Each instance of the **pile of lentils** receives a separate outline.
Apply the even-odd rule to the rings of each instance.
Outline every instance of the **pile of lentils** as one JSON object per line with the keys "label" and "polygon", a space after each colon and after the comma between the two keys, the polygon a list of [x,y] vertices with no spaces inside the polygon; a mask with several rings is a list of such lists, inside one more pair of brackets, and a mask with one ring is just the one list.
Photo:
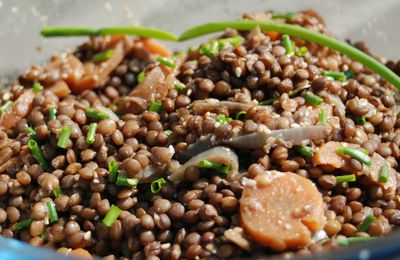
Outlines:
{"label": "pile of lentils", "polygon": [[[191,50],[181,65],[177,77],[185,88],[170,89],[160,112],[146,111],[138,115],[129,113],[121,116],[119,121],[108,119],[99,120],[93,144],[86,144],[86,134],[93,119],[84,114],[86,109],[95,105],[115,107],[120,97],[127,95],[138,83],[138,75],[155,59],[147,51],[138,49],[127,54],[123,61],[111,74],[107,83],[100,88],[69,95],[61,99],[45,89],[35,95],[30,113],[7,132],[0,129],[0,236],[19,239],[33,245],[68,253],[71,249],[84,248],[94,255],[110,259],[202,259],[212,257],[222,258],[263,256],[275,253],[248,240],[253,249],[249,253],[223,235],[230,228],[240,227],[239,202],[243,186],[242,177],[253,178],[267,170],[291,171],[309,179],[316,184],[326,204],[327,223],[324,229],[329,238],[383,236],[400,224],[400,209],[399,190],[386,194],[379,186],[359,182],[337,183],[333,173],[312,164],[310,160],[279,143],[269,150],[238,151],[241,172],[233,171],[226,175],[214,175],[199,167],[188,167],[179,186],[167,181],[156,193],[146,183],[134,187],[119,186],[109,180],[109,163],[115,160],[130,178],[149,165],[163,163],[176,168],[176,155],[205,134],[213,133],[220,138],[228,138],[236,132],[253,133],[261,123],[272,130],[288,128],[300,120],[307,121],[307,115],[297,113],[306,104],[302,95],[289,97],[288,93],[307,81],[314,93],[326,93],[337,96],[346,106],[346,117],[340,117],[340,131],[318,144],[332,140],[358,144],[371,154],[377,152],[396,170],[400,153],[400,121],[394,112],[397,108],[395,91],[377,75],[362,65],[330,49],[296,39],[296,46],[306,46],[308,51],[304,55],[288,57],[280,39],[276,40],[256,29],[250,32],[226,31],[222,38],[242,35],[244,42],[234,47],[228,47],[213,56],[204,55],[197,49]],[[233,119],[229,124],[217,124],[216,115],[234,116],[225,108],[221,107],[203,114],[194,114],[190,107],[192,101],[210,98],[247,103],[256,100],[260,102],[276,96],[281,98],[270,106],[277,116],[254,109],[249,110],[244,119]],[[321,18],[312,11],[304,11],[282,21],[303,26],[327,34],[327,30]],[[34,129],[44,157],[52,168],[47,172],[36,162],[27,146],[29,136],[26,131],[29,126]],[[1,93],[1,102],[18,97],[34,78],[28,71]],[[296,252],[283,252],[286,257],[309,254],[340,247],[333,239],[327,239],[324,243],[316,242]],[[66,149],[57,148],[57,134],[64,125],[72,125],[72,131]],[[91,42],[78,47],[74,55],[84,62],[92,56],[96,47]],[[345,83],[323,77],[323,71],[351,71],[352,77]],[[367,108],[358,104],[359,97],[367,101],[379,111],[360,125],[353,118],[369,113]],[[122,211],[109,228],[102,222],[112,205],[116,206]],[[357,232],[357,227],[369,214],[377,218],[366,232]],[[55,222],[49,221],[48,201],[53,201],[59,218]],[[250,19],[270,19],[270,13],[244,15]],[[48,120],[48,110],[51,105],[57,108],[56,119]],[[400,63],[387,61],[388,66],[400,74]],[[358,169],[361,163],[351,159],[351,167]],[[30,223],[19,229],[14,227],[27,219]],[[363,44],[356,44],[363,50]],[[333,115],[340,113],[334,109]]]}

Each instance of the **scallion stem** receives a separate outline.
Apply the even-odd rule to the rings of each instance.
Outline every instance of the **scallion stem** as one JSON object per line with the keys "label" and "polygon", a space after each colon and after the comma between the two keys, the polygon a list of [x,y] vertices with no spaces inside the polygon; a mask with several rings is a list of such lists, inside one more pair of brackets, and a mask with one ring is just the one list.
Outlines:
{"label": "scallion stem", "polygon": [[350,156],[351,157],[369,166],[371,165],[371,158],[361,150],[356,148],[350,148],[341,146],[337,151],[337,153]]}
{"label": "scallion stem", "polygon": [[68,141],[72,132],[73,128],[71,125],[66,125],[68,126],[64,126],[61,131],[57,144],[58,147],[61,148],[67,148]]}
{"label": "scallion stem", "polygon": [[88,133],[87,131],[86,143],[89,144],[89,145],[94,143],[95,139],[96,132],[98,124],[96,123],[91,123],[89,126]]}
{"label": "scallion stem", "polygon": [[327,122],[328,116],[328,112],[325,110],[321,110],[319,114],[319,123],[323,125],[325,125]]}
{"label": "scallion stem", "polygon": [[355,174],[349,174],[351,175],[346,175],[336,176],[336,183],[352,182],[356,181],[356,177]]}
{"label": "scallion stem", "polygon": [[163,104],[162,102],[157,100],[155,100],[151,101],[151,102],[148,110],[152,112],[156,112],[159,113],[161,111]]}
{"label": "scallion stem", "polygon": [[376,220],[376,217],[373,215],[368,215],[364,220],[359,226],[357,229],[357,232],[367,232],[369,228],[372,223],[372,222]]}
{"label": "scallion stem", "polygon": [[375,239],[372,237],[348,237],[344,238],[340,238],[336,240],[337,244],[341,247],[345,247],[357,244],[366,242]]}
{"label": "scallion stem", "polygon": [[164,178],[161,178],[157,179],[151,182],[150,187],[150,189],[152,193],[157,193],[161,191],[163,185],[167,183],[167,182]]}
{"label": "scallion stem", "polygon": [[366,122],[366,120],[364,116],[356,116],[355,119],[355,123],[359,125],[364,125]]}
{"label": "scallion stem", "polygon": [[35,134],[37,134],[35,130],[31,127],[27,127],[25,130],[25,131],[27,135],[28,136],[36,140],[37,140],[37,135]]}
{"label": "scallion stem", "polygon": [[104,113],[99,112],[91,108],[90,108],[85,111],[86,115],[92,118],[94,118],[98,120],[108,119],[109,117],[109,115]]}
{"label": "scallion stem", "polygon": [[108,166],[109,174],[108,178],[109,182],[115,182],[117,180],[118,174],[118,169],[119,165],[117,161],[113,160],[109,162]]}
{"label": "scallion stem", "polygon": [[317,106],[323,103],[323,99],[320,97],[316,95],[311,92],[307,92],[304,94],[304,98],[306,102],[314,106]]}
{"label": "scallion stem", "polygon": [[62,191],[61,187],[58,187],[54,189],[53,188],[52,193],[54,197],[58,197],[62,192]]}
{"label": "scallion stem", "polygon": [[51,200],[47,202],[48,211],[49,215],[49,219],[50,223],[53,223],[57,221],[58,219],[58,215],[54,202]]}
{"label": "scallion stem", "polygon": [[231,165],[227,165],[207,160],[201,160],[199,164],[199,167],[202,168],[213,169],[215,173],[222,174],[227,174],[229,173],[231,169]]}
{"label": "scallion stem", "polygon": [[326,71],[324,71],[323,74],[324,76],[329,77],[342,82],[345,82],[347,79],[346,75],[342,72]]}
{"label": "scallion stem", "polygon": [[92,61],[95,62],[100,62],[108,59],[112,57],[113,55],[113,51],[111,50],[106,50],[106,51],[98,53],[94,55],[93,54]]}
{"label": "scallion stem", "polygon": [[170,59],[166,57],[160,56],[155,59],[159,62],[159,63],[171,68],[175,68],[176,66],[176,64]]}
{"label": "scallion stem", "polygon": [[389,172],[390,168],[388,164],[384,164],[386,165],[383,165],[380,171],[379,180],[380,183],[387,183],[388,179]]}
{"label": "scallion stem", "polygon": [[136,178],[127,178],[125,174],[123,172],[119,172],[117,177],[116,184],[118,186],[120,186],[132,188],[136,188],[138,183],[138,179]]}
{"label": "scallion stem", "polygon": [[178,92],[179,93],[185,92],[184,91],[186,88],[186,86],[182,83],[178,81],[179,82],[175,82],[174,87]]}
{"label": "scallion stem", "polygon": [[57,109],[55,107],[51,107],[50,109],[49,107],[49,121],[54,120],[56,119],[57,113]]}
{"label": "scallion stem", "polygon": [[122,210],[118,207],[112,204],[109,210],[103,220],[102,223],[108,227],[111,227],[113,223],[117,220]]}
{"label": "scallion stem", "polygon": [[247,112],[245,111],[239,111],[235,113],[235,119],[238,120],[244,120],[246,117]]}
{"label": "scallion stem", "polygon": [[13,103],[13,101],[9,100],[7,101],[1,106],[0,107],[0,115],[8,109]]}
{"label": "scallion stem", "polygon": [[30,138],[28,142],[28,147],[30,150],[32,154],[32,155],[38,164],[46,171],[50,171],[50,169],[49,165],[43,155],[41,149],[39,145],[34,139]]}
{"label": "scallion stem", "polygon": [[382,63],[360,50],[344,42],[320,33],[300,26],[283,23],[271,22],[255,20],[238,20],[236,21],[214,22],[200,25],[189,29],[182,33],[178,41],[183,41],[209,34],[225,30],[226,28],[230,28],[238,30],[244,30],[248,31],[253,29],[258,25],[262,31],[273,31],[286,34],[330,48],[339,52],[347,56],[352,59],[361,63],[381,76],[400,90],[400,77]]}
{"label": "scallion stem", "polygon": [[275,19],[292,19],[294,17],[294,13],[287,12],[289,13],[280,13],[272,14],[272,18]]}
{"label": "scallion stem", "polygon": [[32,87],[33,92],[36,93],[37,93],[43,90],[43,86],[38,82],[35,82]]}
{"label": "scallion stem", "polygon": [[223,114],[219,114],[218,116],[217,114],[216,121],[218,122],[223,125],[223,124],[227,124],[231,122],[232,122],[233,119],[229,117],[227,117]]}
{"label": "scallion stem", "polygon": [[145,72],[143,71],[139,73],[137,77],[137,80],[139,84],[143,82],[145,78]]}
{"label": "scallion stem", "polygon": [[33,220],[32,218],[28,218],[28,219],[23,220],[16,223],[12,228],[12,230],[16,232],[26,228],[30,227],[31,224]]}
{"label": "scallion stem", "polygon": [[295,53],[295,47],[291,40],[289,35],[285,34],[283,35],[282,36],[282,44],[283,46],[286,50],[286,55],[289,57],[293,56]]}
{"label": "scallion stem", "polygon": [[303,46],[299,48],[297,54],[299,57],[304,57],[308,52],[308,48],[304,46]]}
{"label": "scallion stem", "polygon": [[314,151],[312,147],[306,146],[295,146],[294,148],[298,153],[304,157],[313,157],[314,153]]}

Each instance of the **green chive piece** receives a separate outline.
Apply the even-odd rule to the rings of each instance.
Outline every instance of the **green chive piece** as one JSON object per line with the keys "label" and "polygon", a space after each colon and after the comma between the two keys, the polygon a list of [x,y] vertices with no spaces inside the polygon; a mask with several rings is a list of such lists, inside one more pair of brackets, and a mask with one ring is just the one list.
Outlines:
{"label": "green chive piece", "polygon": [[104,113],[99,112],[91,108],[90,108],[85,111],[86,115],[92,118],[100,120],[107,119],[109,118],[109,115]]}
{"label": "green chive piece", "polygon": [[157,193],[161,191],[163,185],[167,183],[167,182],[164,178],[160,178],[158,179],[157,179],[151,182],[150,188],[152,193]]}
{"label": "green chive piece", "polygon": [[174,131],[168,129],[163,131],[165,135],[166,134],[168,136],[172,134],[173,132]]}
{"label": "green chive piece", "polygon": [[171,68],[175,68],[176,66],[176,64],[170,59],[166,57],[160,56],[155,59],[159,62],[159,63]]}
{"label": "green chive piece", "polygon": [[53,223],[57,221],[58,219],[58,215],[54,202],[51,200],[47,202],[47,204],[49,216],[50,223]]}
{"label": "green chive piece", "polygon": [[219,44],[216,40],[212,40],[209,44],[203,44],[200,48],[199,52],[201,53],[199,54],[205,55],[209,57],[216,56],[219,52]]}
{"label": "green chive piece", "polygon": [[16,223],[12,228],[12,230],[16,232],[17,231],[19,231],[26,228],[30,227],[31,224],[33,220],[32,218],[27,218],[29,219],[26,219]]}
{"label": "green chive piece", "polygon": [[284,34],[283,36],[282,34],[282,44],[283,46],[286,50],[286,55],[289,57],[293,56],[295,53],[295,47],[288,34]]}
{"label": "green chive piece", "polygon": [[387,183],[388,179],[389,172],[390,168],[388,164],[384,164],[386,165],[383,165],[380,171],[379,180],[380,183]]}
{"label": "green chive piece", "polygon": [[111,227],[113,223],[117,220],[122,210],[118,207],[113,204],[112,204],[109,210],[103,220],[102,223],[108,227]]}
{"label": "green chive piece", "polygon": [[299,57],[304,57],[308,52],[308,48],[305,46],[303,46],[299,48],[297,54]]}
{"label": "green chive piece", "polygon": [[61,148],[67,148],[68,141],[70,136],[73,129],[74,128],[70,125],[66,125],[68,126],[64,126],[61,131],[57,144],[58,147]]}
{"label": "green chive piece", "polygon": [[125,174],[123,172],[119,172],[117,177],[116,184],[118,186],[122,186],[132,188],[136,188],[138,183],[138,179],[136,178],[127,178]]}
{"label": "green chive piece", "polygon": [[43,90],[43,86],[38,82],[35,82],[32,87],[33,92],[36,93],[37,93]]}
{"label": "green chive piece", "polygon": [[352,174],[348,175],[336,176],[336,183],[353,182],[357,181],[356,180],[356,178],[355,174]]}
{"label": "green chive piece", "polygon": [[107,35],[133,35],[150,38],[154,38],[171,41],[176,41],[177,39],[174,35],[169,32],[162,30],[153,28],[137,27],[108,27],[96,29],[97,28],[79,27],[51,27],[43,28],[41,31],[42,36],[48,37],[63,36],[84,36]]}
{"label": "green chive piece", "polygon": [[218,114],[220,115],[217,115],[216,120],[218,122],[221,124],[226,124],[230,123],[233,119],[222,114]]}
{"label": "green chive piece", "polygon": [[62,192],[62,191],[61,187],[58,187],[54,189],[53,188],[52,193],[54,197],[58,197]]}
{"label": "green chive piece", "polygon": [[35,134],[37,134],[35,130],[31,127],[27,127],[25,130],[25,131],[27,135],[28,136],[36,140],[37,140],[37,135]]}
{"label": "green chive piece", "polygon": [[274,102],[279,100],[279,97],[277,97],[273,98],[267,99],[258,103],[259,106],[270,105],[274,103]]}
{"label": "green chive piece", "polygon": [[235,119],[238,120],[244,120],[246,116],[247,112],[245,111],[239,111],[235,113]]}
{"label": "green chive piece", "polygon": [[[289,97],[291,97],[295,96],[302,91],[310,87],[310,85],[303,85],[305,86],[301,86],[293,90],[288,93]],[[279,96],[272,98],[259,102],[258,105],[270,105],[274,103],[274,102],[279,100],[280,98],[280,96]]]}
{"label": "green chive piece", "polygon": [[113,51],[111,50],[106,50],[106,51],[98,53],[94,55],[93,54],[92,61],[95,62],[99,62],[109,59],[113,56]]}
{"label": "green chive piece", "polygon": [[57,113],[57,109],[55,107],[51,107],[50,109],[49,107],[49,121],[54,120],[56,119]]}
{"label": "green chive piece", "polygon": [[199,45],[192,45],[194,46],[190,46],[188,49],[188,53],[194,52],[195,51],[199,49]]}
{"label": "green chive piece", "polygon": [[292,19],[294,17],[294,13],[288,12],[286,13],[280,13],[272,14],[272,18],[275,19]]}
{"label": "green chive piece", "polygon": [[344,42],[320,33],[300,26],[283,23],[252,20],[238,20],[234,21],[212,22],[196,26],[187,30],[181,34],[178,40],[183,41],[209,34],[224,31],[227,27],[238,30],[247,31],[254,29],[258,25],[262,31],[271,31],[288,34],[289,35],[324,46],[337,51],[362,64],[380,75],[389,82],[393,84],[396,88],[400,89],[400,77],[390,69],[380,62],[371,56]]}
{"label": "green chive piece", "polygon": [[347,237],[345,238],[341,238],[336,240],[337,244],[341,247],[345,247],[353,245],[362,243],[373,240],[375,238],[371,237]]}
{"label": "green chive piece", "polygon": [[137,80],[139,84],[143,82],[145,78],[145,72],[143,71],[139,73],[137,77]]}
{"label": "green chive piece", "polygon": [[109,174],[108,178],[109,182],[115,182],[117,179],[118,173],[118,169],[119,165],[117,161],[113,160],[109,162],[108,166]]}
{"label": "green chive piece", "polygon": [[352,70],[348,69],[350,70],[345,71],[344,73],[346,77],[347,81],[348,80],[355,77],[355,76]]}
{"label": "green chive piece", "polygon": [[328,115],[327,111],[325,110],[321,110],[319,114],[319,123],[324,125],[325,124],[327,123]]}
{"label": "green chive piece", "polygon": [[152,101],[151,102],[148,110],[152,112],[156,112],[159,113],[161,110],[163,105],[162,101],[154,100]]}
{"label": "green chive piece", "polygon": [[306,146],[295,146],[294,148],[301,156],[306,157],[313,157],[314,153],[314,151],[312,147]]}
{"label": "green chive piece", "polygon": [[373,215],[368,215],[364,220],[359,226],[357,229],[357,232],[367,232],[369,228],[372,223],[372,222],[376,220],[376,217]]}
{"label": "green chive piece", "polygon": [[359,125],[364,125],[366,122],[366,120],[364,116],[356,116],[355,119],[355,123]]}
{"label": "green chive piece", "polygon": [[337,153],[347,155],[361,162],[366,164],[368,166],[372,165],[371,164],[371,158],[366,154],[361,149],[344,147],[342,145],[337,151]]}
{"label": "green chive piece", "polygon": [[311,92],[307,92],[304,94],[304,98],[306,102],[314,106],[317,106],[323,103],[323,99],[320,97],[316,95]]}
{"label": "green chive piece", "polygon": [[86,143],[90,145],[91,144],[93,144],[95,140],[95,136],[98,124],[96,123],[91,123],[89,126],[88,133],[87,131]]}
{"label": "green chive piece", "polygon": [[220,51],[224,48],[225,48],[228,43],[234,47],[235,47],[239,45],[244,42],[244,38],[238,35],[235,35],[235,36],[227,38],[219,39],[218,41],[219,51]]}
{"label": "green chive piece", "polygon": [[30,150],[32,154],[32,155],[38,164],[46,171],[50,171],[50,169],[49,165],[45,159],[43,155],[40,147],[36,140],[30,138],[28,142],[28,147]]}
{"label": "green chive piece", "polygon": [[186,86],[182,83],[178,81],[176,83],[175,81],[174,88],[179,92],[177,93],[181,93],[185,91],[186,90]]}
{"label": "green chive piece", "polygon": [[0,115],[8,109],[13,103],[13,101],[9,100],[7,101],[1,106],[0,107]]}
{"label": "green chive piece", "polygon": [[342,81],[340,82],[345,82],[347,79],[346,75],[342,72],[326,71],[324,71],[323,74],[324,76],[332,78],[335,80]]}
{"label": "green chive piece", "polygon": [[202,168],[213,169],[214,171],[212,172],[219,174],[228,174],[231,170],[231,165],[227,165],[215,162],[212,162],[208,160],[202,160],[201,162],[200,160],[199,167]]}

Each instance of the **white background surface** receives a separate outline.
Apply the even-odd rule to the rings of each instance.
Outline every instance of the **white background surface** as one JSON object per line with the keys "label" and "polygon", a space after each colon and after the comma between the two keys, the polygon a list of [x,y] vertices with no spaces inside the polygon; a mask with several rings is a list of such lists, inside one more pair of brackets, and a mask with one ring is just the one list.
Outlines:
{"label": "white background surface", "polygon": [[[85,40],[81,38],[42,39],[38,31],[44,26],[107,26],[140,24],[144,26],[163,28],[178,35],[187,28],[204,22],[233,19],[240,17],[242,13],[269,10],[273,10],[277,12],[294,11],[310,8],[316,9],[323,15],[328,26],[337,37],[343,40],[349,38],[353,41],[365,40],[375,53],[393,59],[400,59],[400,0],[273,0],[117,0],[113,1],[99,0],[0,0],[0,82],[6,78],[14,76],[31,65],[46,61],[52,52],[74,47],[75,44]],[[177,45],[169,43],[169,47],[185,49],[192,42]],[[44,49],[40,53],[35,49],[39,46]]]}

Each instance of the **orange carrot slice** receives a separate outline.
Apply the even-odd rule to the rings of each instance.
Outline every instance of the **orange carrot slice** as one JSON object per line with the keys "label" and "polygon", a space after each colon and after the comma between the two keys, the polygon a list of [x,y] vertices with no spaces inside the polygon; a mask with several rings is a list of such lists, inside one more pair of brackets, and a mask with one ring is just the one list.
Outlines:
{"label": "orange carrot slice", "polygon": [[326,221],[324,214],[324,204],[320,193],[311,181],[303,177],[290,172],[269,171],[264,174],[257,176],[254,183],[252,179],[244,187],[240,203],[240,209],[242,225],[246,232],[251,236],[253,240],[262,245],[271,248],[276,251],[303,248],[311,242],[312,233],[322,229]]}
{"label": "orange carrot slice", "polygon": [[153,40],[146,38],[140,38],[139,41],[141,41],[143,43],[143,47],[151,53],[157,55],[159,55],[167,57],[171,56],[171,54],[169,50],[161,44]]}
{"label": "orange carrot slice", "polygon": [[314,166],[321,165],[327,165],[331,166],[335,168],[341,168],[346,165],[347,160],[346,156],[341,155],[336,152],[340,148],[338,147],[344,146],[352,148],[358,147],[358,145],[349,143],[343,143],[332,141],[329,142],[324,144],[320,147],[316,149],[314,153],[313,162]]}
{"label": "orange carrot slice", "polygon": [[49,88],[50,91],[54,93],[54,94],[60,98],[63,98],[70,94],[71,92],[70,88],[68,86],[65,81],[57,81],[55,84],[50,87]]}

